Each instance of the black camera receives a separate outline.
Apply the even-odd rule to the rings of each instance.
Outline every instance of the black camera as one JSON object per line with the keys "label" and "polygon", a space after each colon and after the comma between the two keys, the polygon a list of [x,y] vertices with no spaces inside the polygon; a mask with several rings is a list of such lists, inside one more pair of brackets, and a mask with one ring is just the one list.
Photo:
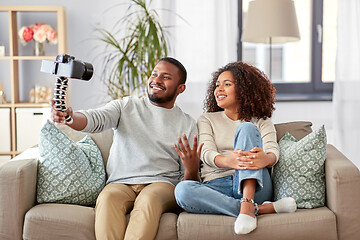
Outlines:
{"label": "black camera", "polygon": [[85,80],[87,81],[90,80],[93,74],[93,68],[92,64],[84,62],[77,60],[75,60],[75,57],[65,54],[61,55],[57,55],[56,60],[55,62],[50,61],[46,60],[42,60],[41,70],[39,71],[49,73],[59,76],[59,77],[70,78]]}

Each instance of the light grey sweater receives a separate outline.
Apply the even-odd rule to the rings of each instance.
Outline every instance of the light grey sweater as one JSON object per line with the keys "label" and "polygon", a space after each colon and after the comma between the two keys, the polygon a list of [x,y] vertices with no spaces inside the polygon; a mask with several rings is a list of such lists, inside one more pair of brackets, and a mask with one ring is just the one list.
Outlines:
{"label": "light grey sweater", "polygon": [[[199,117],[198,121],[199,137],[199,142],[204,144],[201,154],[202,165],[201,168],[201,177],[204,182],[234,174],[235,170],[228,168],[220,168],[216,166],[214,160],[216,156],[221,155],[226,156],[230,155],[233,150],[234,152],[234,138],[237,127],[242,121],[238,120],[234,121],[227,117],[224,111],[217,112],[205,113]],[[274,125],[270,119],[262,119],[252,118],[251,122],[257,126],[261,134],[263,145],[263,151],[267,153],[271,152],[275,154],[277,162],[279,155],[279,147],[276,140],[276,131]]]}
{"label": "light grey sweater", "polygon": [[122,100],[115,100],[110,102],[103,107],[85,111],[81,111],[88,119],[87,125],[82,131],[91,133],[100,132],[112,128],[114,131],[113,143],[111,147],[107,165],[108,183],[141,184],[156,182],[168,182],[175,185],[183,178],[184,172],[184,168],[173,144],[177,142],[177,137],[184,133],[188,136],[191,146],[193,142],[193,137],[197,132],[197,128],[195,120],[185,113],[176,105],[171,109],[162,108],[151,104],[148,98],[127,97]]}

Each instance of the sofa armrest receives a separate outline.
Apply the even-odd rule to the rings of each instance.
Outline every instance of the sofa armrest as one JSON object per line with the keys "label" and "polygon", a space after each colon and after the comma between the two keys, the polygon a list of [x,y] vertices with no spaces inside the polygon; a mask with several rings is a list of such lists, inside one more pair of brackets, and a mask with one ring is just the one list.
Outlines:
{"label": "sofa armrest", "polygon": [[35,205],[36,201],[36,184],[38,160],[36,157],[31,159],[11,160],[0,166],[0,239],[8,239],[15,240],[22,239],[24,216],[29,209]]}
{"label": "sofa armrest", "polygon": [[326,184],[327,204],[328,208],[332,210],[336,215],[338,239],[343,240],[357,239],[360,235],[360,205],[356,203],[360,198],[360,173],[358,168],[338,150],[333,146],[329,144],[327,147],[327,157],[325,163]]}

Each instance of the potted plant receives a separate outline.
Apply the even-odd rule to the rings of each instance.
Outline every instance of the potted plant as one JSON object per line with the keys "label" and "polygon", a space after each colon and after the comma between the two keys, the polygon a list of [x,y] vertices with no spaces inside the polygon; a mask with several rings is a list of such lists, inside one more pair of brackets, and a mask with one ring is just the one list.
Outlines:
{"label": "potted plant", "polygon": [[132,95],[136,95],[141,96],[145,94],[146,90],[146,82],[157,62],[163,57],[167,56],[168,44],[165,35],[166,33],[163,26],[160,24],[156,10],[148,8],[152,1],[140,0],[130,0],[129,10],[131,9],[136,11],[130,11],[118,22],[120,29],[125,29],[125,36],[118,40],[115,35],[104,29],[98,29],[101,35],[100,40],[106,44],[104,67],[104,71],[102,77],[108,85],[108,94],[114,99],[121,97]]}

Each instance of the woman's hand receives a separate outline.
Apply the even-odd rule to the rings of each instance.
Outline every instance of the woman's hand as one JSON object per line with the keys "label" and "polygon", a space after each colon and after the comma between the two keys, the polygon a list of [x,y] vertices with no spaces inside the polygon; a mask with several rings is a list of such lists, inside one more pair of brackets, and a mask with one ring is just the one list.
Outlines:
{"label": "woman's hand", "polygon": [[204,144],[203,143],[198,146],[198,138],[196,134],[194,137],[194,141],[193,148],[190,147],[186,134],[181,135],[183,136],[184,144],[181,138],[182,137],[178,137],[178,143],[179,147],[178,148],[177,144],[174,144],[175,149],[180,157],[185,168],[184,180],[194,180],[199,181],[198,171],[199,171],[200,158],[201,150]]}
{"label": "woman's hand", "polygon": [[222,168],[230,168],[240,170],[243,166],[240,160],[241,155],[239,154],[239,150],[236,150],[231,153],[231,154],[227,156],[219,155],[215,157],[214,162],[217,167]]}
{"label": "woman's hand", "polygon": [[267,167],[271,167],[275,162],[276,157],[275,154],[271,153],[266,154],[262,149],[258,147],[255,147],[249,151],[236,150],[235,152],[239,153],[237,158],[239,166],[238,170],[244,170],[246,169],[251,170],[256,170],[261,169]]}

